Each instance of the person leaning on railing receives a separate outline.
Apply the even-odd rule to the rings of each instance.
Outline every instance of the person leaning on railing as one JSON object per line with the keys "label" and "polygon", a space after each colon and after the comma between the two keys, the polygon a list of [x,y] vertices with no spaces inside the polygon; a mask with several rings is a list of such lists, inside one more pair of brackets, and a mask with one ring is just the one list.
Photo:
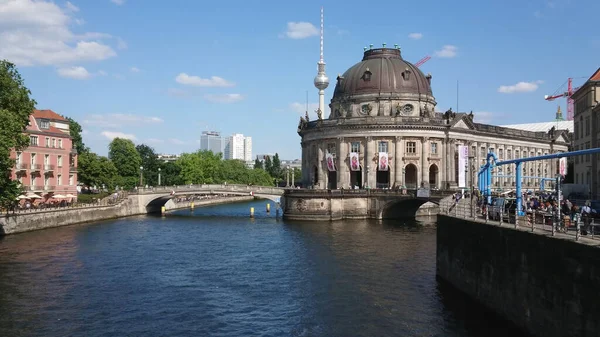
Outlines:
{"label": "person leaning on railing", "polygon": [[586,235],[592,230],[591,225],[591,211],[590,202],[586,201],[585,205],[581,208],[581,218],[585,227],[582,230],[582,235]]}

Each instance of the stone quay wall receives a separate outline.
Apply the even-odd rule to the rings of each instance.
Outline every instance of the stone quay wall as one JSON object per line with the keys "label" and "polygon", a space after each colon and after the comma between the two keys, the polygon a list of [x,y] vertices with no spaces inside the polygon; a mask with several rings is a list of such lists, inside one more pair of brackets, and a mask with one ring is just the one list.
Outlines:
{"label": "stone quay wall", "polygon": [[507,226],[489,225],[443,215],[439,215],[437,225],[437,275],[468,295],[535,336],[553,337],[580,336],[600,336],[600,298],[598,291],[600,284],[600,250],[597,242],[588,239],[577,242],[570,238],[553,237],[549,234],[534,233]]}
{"label": "stone quay wall", "polygon": [[[31,212],[25,212],[4,214],[0,216],[0,235],[4,235],[13,234],[56,227],[113,219],[131,216],[147,214],[144,199],[137,195],[130,195],[114,205],[91,206],[89,207],[65,208],[53,209]],[[198,200],[194,202],[194,207],[200,207],[210,205],[214,205],[253,200],[253,196],[241,196],[237,197],[233,197]],[[190,203],[182,203],[176,204],[169,200],[165,205],[167,211],[178,209],[189,208]]]}

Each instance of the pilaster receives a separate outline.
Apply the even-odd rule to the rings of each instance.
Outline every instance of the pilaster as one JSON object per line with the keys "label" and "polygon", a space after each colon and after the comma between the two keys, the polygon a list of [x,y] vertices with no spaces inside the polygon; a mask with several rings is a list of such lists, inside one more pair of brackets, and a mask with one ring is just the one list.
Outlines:
{"label": "pilaster", "polygon": [[427,155],[428,157],[427,151],[429,142],[429,138],[427,137],[422,137],[421,140],[421,181],[419,185],[417,186],[426,187],[427,187],[429,182],[428,179],[429,175],[428,162]]}
{"label": "pilaster", "polygon": [[395,136],[395,147],[394,170],[394,185],[400,187],[404,185],[403,180],[402,173],[404,165],[402,158],[403,157],[402,152],[403,147],[402,146],[402,136]]}

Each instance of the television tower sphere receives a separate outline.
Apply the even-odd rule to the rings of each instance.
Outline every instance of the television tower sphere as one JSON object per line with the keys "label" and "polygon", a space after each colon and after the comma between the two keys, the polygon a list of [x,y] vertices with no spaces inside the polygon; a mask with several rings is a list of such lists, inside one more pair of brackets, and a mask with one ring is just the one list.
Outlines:
{"label": "television tower sphere", "polygon": [[329,83],[329,79],[323,71],[323,73],[318,73],[314,80],[314,84],[316,88],[320,90],[324,90],[328,87]]}

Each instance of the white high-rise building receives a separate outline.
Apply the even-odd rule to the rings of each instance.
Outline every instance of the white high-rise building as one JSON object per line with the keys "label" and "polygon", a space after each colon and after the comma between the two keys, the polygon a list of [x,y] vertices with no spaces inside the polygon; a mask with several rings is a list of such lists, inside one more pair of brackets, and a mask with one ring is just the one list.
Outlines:
{"label": "white high-rise building", "polygon": [[225,159],[235,159],[239,160],[246,161],[252,160],[252,141],[251,137],[246,137],[242,134],[234,134],[228,138],[225,147]]}

